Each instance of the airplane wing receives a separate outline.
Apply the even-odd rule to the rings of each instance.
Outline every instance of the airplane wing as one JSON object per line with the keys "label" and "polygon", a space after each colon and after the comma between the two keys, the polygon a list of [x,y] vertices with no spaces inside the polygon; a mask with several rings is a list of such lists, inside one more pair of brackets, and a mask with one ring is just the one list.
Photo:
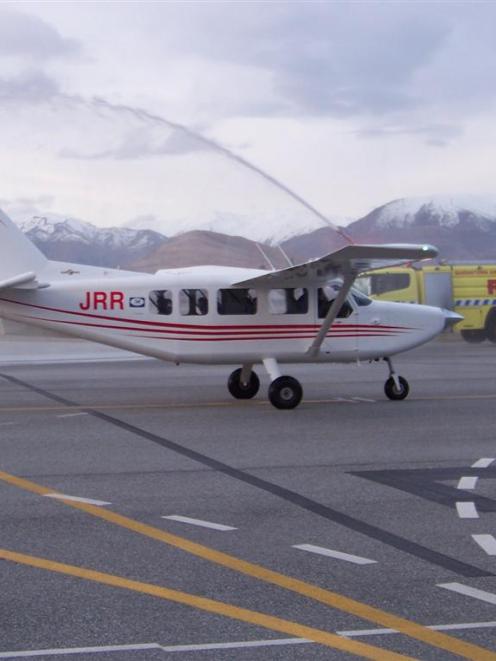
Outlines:
{"label": "airplane wing", "polygon": [[339,250],[314,260],[284,269],[266,273],[243,281],[232,283],[236,287],[262,287],[271,288],[302,287],[306,284],[326,281],[335,277],[344,277],[352,274],[353,279],[363,272],[381,267],[397,265],[409,261],[418,261],[435,257],[438,253],[437,249],[430,245],[400,244],[385,244],[383,245],[351,245],[344,247]]}
{"label": "airplane wing", "polygon": [[309,356],[316,356],[324,340],[357,276],[362,272],[386,266],[398,265],[407,261],[419,261],[437,256],[438,252],[436,248],[429,245],[389,244],[384,245],[349,245],[335,252],[308,262],[281,270],[268,273],[236,283],[232,286],[272,288],[302,287],[311,283],[319,283],[340,276],[343,280],[342,287],[323,320],[320,329],[306,351]]}

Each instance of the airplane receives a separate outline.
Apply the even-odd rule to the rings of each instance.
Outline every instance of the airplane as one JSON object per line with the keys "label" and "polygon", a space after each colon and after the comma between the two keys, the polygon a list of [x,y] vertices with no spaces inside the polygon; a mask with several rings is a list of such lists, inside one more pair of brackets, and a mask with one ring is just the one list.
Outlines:
{"label": "airplane", "polygon": [[432,258],[438,251],[431,245],[349,245],[325,256],[295,266],[273,271],[232,267],[208,266],[167,269],[150,274],[73,264],[48,260],[7,216],[0,210],[0,317],[70,335],[178,364],[185,363],[237,365],[228,378],[228,390],[235,399],[251,399],[258,393],[260,382],[253,365],[262,364],[271,379],[267,397],[276,409],[294,409],[302,401],[303,391],[300,381],[282,371],[280,363],[341,363],[384,360],[390,373],[383,388],[390,400],[403,400],[409,393],[408,381],[394,371],[391,356],[425,343],[463,317],[450,311],[421,305],[373,301],[352,286],[359,273],[383,266]]}

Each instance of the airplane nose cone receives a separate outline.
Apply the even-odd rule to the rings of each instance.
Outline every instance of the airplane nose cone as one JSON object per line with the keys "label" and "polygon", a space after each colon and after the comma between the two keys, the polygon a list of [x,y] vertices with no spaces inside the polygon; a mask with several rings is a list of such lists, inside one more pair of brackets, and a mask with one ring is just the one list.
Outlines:
{"label": "airplane nose cone", "polygon": [[441,309],[444,315],[445,321],[445,327],[448,328],[453,326],[464,318],[463,316],[453,311],[446,309]]}

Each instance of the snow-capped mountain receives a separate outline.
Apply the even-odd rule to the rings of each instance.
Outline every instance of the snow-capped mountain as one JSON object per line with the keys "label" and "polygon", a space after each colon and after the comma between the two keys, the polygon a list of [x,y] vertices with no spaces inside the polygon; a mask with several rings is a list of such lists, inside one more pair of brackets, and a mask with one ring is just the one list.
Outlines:
{"label": "snow-capped mountain", "polygon": [[122,227],[110,228],[98,228],[90,223],[71,218],[66,218],[53,214],[47,216],[35,216],[23,222],[18,223],[21,228],[46,256],[53,259],[100,266],[117,267],[139,259],[148,254],[167,240],[165,236],[151,230],[134,230]]}
{"label": "snow-capped mountain", "polygon": [[466,260],[496,259],[496,195],[494,196],[443,196],[427,198],[407,198],[396,200],[375,209],[346,228],[349,234],[356,240],[369,243],[394,242],[429,242],[439,247],[441,258],[455,260]]}
{"label": "snow-capped mountain", "polygon": [[[232,236],[239,236],[246,239],[271,245],[277,245],[293,237],[308,233],[328,225],[315,214],[303,208],[298,212],[285,210],[275,213],[266,210],[253,213],[236,213],[224,211],[217,211],[211,214],[206,213],[200,217],[176,218],[172,224],[155,216],[148,216],[127,222],[125,226],[134,229],[140,229],[147,228],[168,236],[177,236],[187,232],[199,230]],[[332,225],[344,224],[348,219],[333,216],[328,219]]]}

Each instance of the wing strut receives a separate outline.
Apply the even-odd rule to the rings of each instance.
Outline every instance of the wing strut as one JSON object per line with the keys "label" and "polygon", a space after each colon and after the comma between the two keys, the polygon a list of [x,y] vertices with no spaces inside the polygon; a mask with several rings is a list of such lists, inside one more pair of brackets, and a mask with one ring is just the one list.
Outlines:
{"label": "wing strut", "polygon": [[357,275],[357,271],[346,269],[343,274],[343,284],[336,297],[330,307],[322,323],[321,328],[307,351],[308,357],[313,357],[317,355],[324,340],[331,326],[335,320],[338,314],[340,309],[346,298]]}

